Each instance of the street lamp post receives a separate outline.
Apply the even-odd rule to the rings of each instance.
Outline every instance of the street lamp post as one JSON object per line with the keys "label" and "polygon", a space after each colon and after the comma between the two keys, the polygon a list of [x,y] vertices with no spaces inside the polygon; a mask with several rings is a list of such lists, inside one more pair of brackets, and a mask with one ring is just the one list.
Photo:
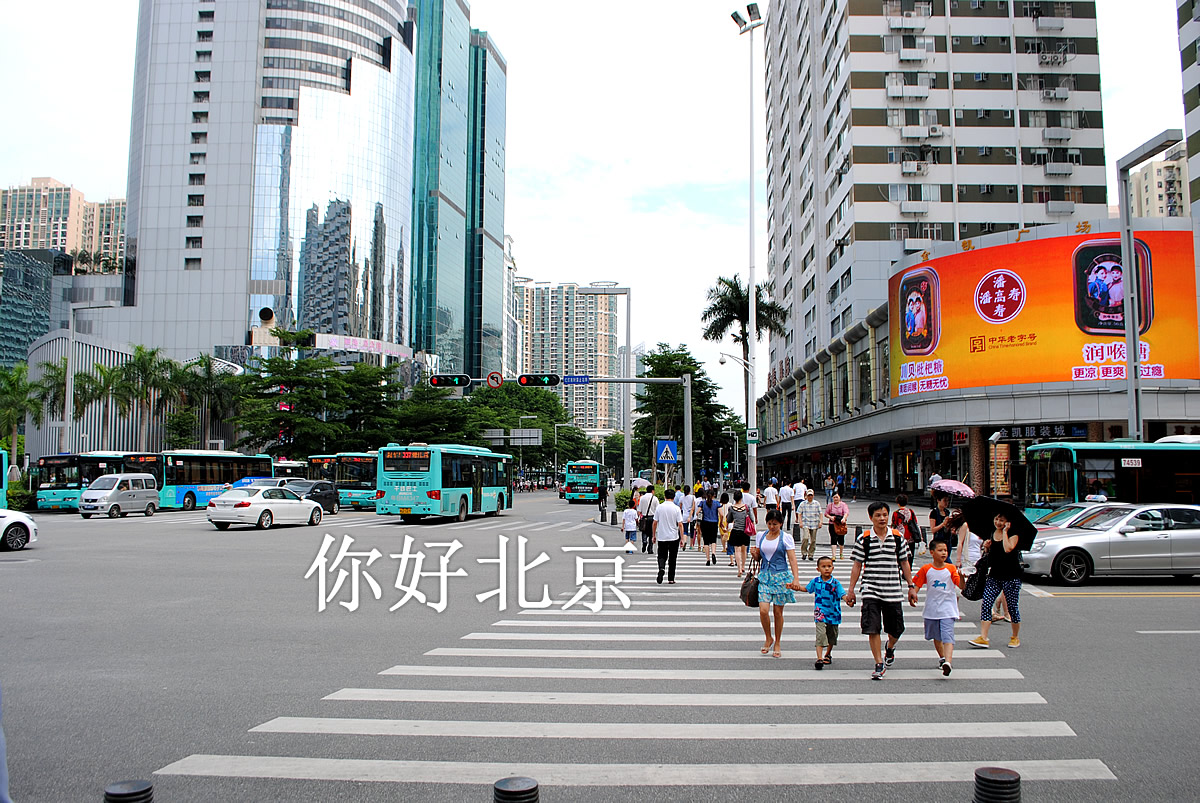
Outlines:
{"label": "street lamp post", "polygon": [[1127,357],[1126,373],[1128,402],[1128,437],[1141,441],[1144,435],[1142,413],[1140,372],[1141,366],[1140,343],[1140,295],[1150,289],[1141,287],[1141,276],[1135,250],[1129,192],[1129,172],[1135,167],[1158,153],[1179,143],[1184,138],[1180,129],[1171,129],[1162,132],[1117,161],[1120,218],[1121,226],[1121,261],[1125,276],[1126,300],[1124,305]]}
{"label": "street lamp post", "polygon": [[[719,363],[723,364],[728,360],[732,360],[743,368],[748,378],[749,387],[753,389],[753,380],[752,361],[748,361],[731,354],[720,352]],[[756,491],[756,444],[748,443],[748,460],[747,475],[752,491]],[[756,416],[756,407],[752,402],[749,406],[749,418],[747,422],[748,428],[754,428]],[[740,465],[737,437],[734,437],[735,455],[735,465]],[[727,427],[724,432],[735,434],[733,430]]]}
{"label": "street lamp post", "polygon": [[555,456],[554,464],[555,466],[555,475],[554,479],[556,483],[558,482],[559,472],[558,439],[558,428],[566,426],[572,426],[572,424],[568,422],[569,423],[558,423],[554,424]]}
{"label": "street lamp post", "polygon": [[[755,244],[754,123],[754,57],[753,30],[764,24],[757,3],[749,3],[746,8],[750,21],[744,20],[737,10],[730,15],[739,28],[739,34],[749,34],[750,53],[749,138],[749,259],[747,292],[748,296],[747,365],[749,403],[747,413],[747,429],[754,429],[757,425],[754,369],[757,335],[755,270]],[[757,443],[748,443],[748,480],[753,494],[757,492],[757,474],[756,469]]]}
{"label": "street lamp post", "polygon": [[74,454],[74,383],[75,341],[75,323],[76,315],[79,311],[99,309],[108,309],[116,307],[116,302],[93,303],[89,302],[71,302],[68,317],[68,348],[66,358],[65,396],[63,408],[64,424],[66,434],[65,452]]}

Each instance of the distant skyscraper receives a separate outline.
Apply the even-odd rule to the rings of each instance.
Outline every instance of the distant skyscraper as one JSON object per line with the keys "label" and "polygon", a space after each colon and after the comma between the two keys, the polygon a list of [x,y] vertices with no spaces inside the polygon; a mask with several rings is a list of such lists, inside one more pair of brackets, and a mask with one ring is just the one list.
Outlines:
{"label": "distant skyscraper", "polygon": [[[1186,153],[1188,154],[1189,198],[1191,204],[1200,203],[1200,66],[1197,62],[1198,48],[1200,41],[1200,3],[1195,0],[1176,0],[1180,51],[1181,57],[1183,98],[1185,114],[1185,132],[1187,139]],[[1200,215],[1200,208],[1191,213]]]}
{"label": "distant skyscraper", "polygon": [[413,192],[412,347],[438,356],[442,371],[469,373],[476,376],[502,367],[503,297],[503,231],[506,63],[486,33],[470,29],[469,10],[461,0],[414,0],[417,22],[417,65]]}
{"label": "distant skyscraper", "polygon": [[244,352],[250,327],[265,318],[290,327],[303,320],[325,334],[352,334],[398,344],[407,340],[405,258],[412,206],[413,28],[407,5],[397,0],[325,0],[321,3],[281,0],[141,0],[131,132],[124,307],[105,317],[103,336],[115,341],[154,344],[178,359],[213,352],[235,358]]}
{"label": "distant skyscraper", "polygon": [[1177,217],[1190,215],[1189,168],[1186,145],[1182,143],[1166,152],[1162,159],[1149,162],[1130,175],[1131,212],[1134,217]]}

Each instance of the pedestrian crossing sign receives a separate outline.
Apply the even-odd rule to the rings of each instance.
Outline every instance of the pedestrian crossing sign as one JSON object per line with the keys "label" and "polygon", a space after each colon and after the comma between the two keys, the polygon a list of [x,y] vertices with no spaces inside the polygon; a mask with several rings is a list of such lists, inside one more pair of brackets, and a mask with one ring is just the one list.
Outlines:
{"label": "pedestrian crossing sign", "polygon": [[678,462],[678,450],[677,441],[673,440],[657,440],[655,450],[657,463],[674,464]]}

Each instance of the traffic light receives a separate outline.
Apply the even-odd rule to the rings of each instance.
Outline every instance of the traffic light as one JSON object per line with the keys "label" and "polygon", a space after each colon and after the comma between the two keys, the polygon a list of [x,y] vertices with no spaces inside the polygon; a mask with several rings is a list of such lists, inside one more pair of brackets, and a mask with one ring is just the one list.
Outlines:
{"label": "traffic light", "polygon": [[469,376],[460,374],[434,374],[429,377],[429,382],[431,386],[445,388],[465,388],[471,385],[471,379]]}
{"label": "traffic light", "polygon": [[731,467],[731,462],[727,459],[723,461],[722,469],[725,473],[729,471]]}
{"label": "traffic light", "polygon": [[555,374],[523,374],[518,377],[518,382],[521,386],[532,387],[546,387],[555,386],[560,383],[560,376]]}

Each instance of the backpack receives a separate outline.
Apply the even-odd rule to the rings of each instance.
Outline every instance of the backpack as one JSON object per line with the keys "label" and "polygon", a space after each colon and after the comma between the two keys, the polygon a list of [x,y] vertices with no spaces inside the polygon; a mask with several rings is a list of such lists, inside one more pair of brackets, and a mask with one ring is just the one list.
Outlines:
{"label": "backpack", "polygon": [[[916,515],[911,509],[907,509],[908,517],[901,519],[901,524],[904,530],[903,535],[904,539],[910,541],[921,541],[922,537],[919,524],[917,524]],[[893,526],[896,522],[895,519],[901,515],[898,509],[893,516]]]}
{"label": "backpack", "polygon": [[[897,537],[895,554],[897,561],[897,572],[903,582],[903,575],[900,569],[900,563],[907,559],[907,548],[901,535],[896,529],[890,529],[889,535]],[[863,560],[864,573],[870,558],[871,550],[871,531],[867,531],[860,538],[864,553]]]}

